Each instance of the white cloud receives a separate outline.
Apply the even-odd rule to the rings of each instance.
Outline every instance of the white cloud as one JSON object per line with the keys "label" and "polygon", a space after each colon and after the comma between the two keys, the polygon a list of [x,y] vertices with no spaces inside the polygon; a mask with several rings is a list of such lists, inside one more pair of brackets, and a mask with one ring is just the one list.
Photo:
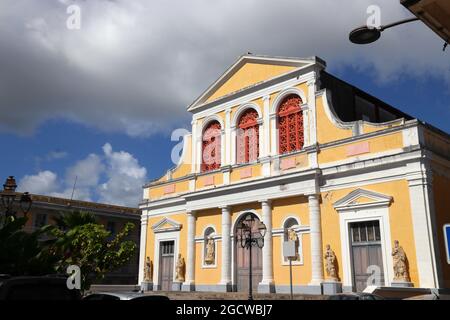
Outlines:
{"label": "white cloud", "polygon": [[101,202],[132,206],[136,207],[142,198],[142,187],[145,183],[147,178],[147,171],[145,167],[140,166],[137,160],[130,153],[122,151],[118,152],[114,152],[111,145],[108,143],[103,146],[105,158],[107,165],[106,173],[107,177],[107,181],[101,184],[98,189]]}
{"label": "white cloud", "polygon": [[47,170],[46,171],[42,171],[35,175],[26,175],[19,181],[18,188],[19,191],[28,192],[38,194],[50,194],[58,190],[58,186],[59,186],[57,178],[57,174],[51,171]]}
{"label": "white cloud", "polygon": [[[147,172],[146,168],[141,166],[136,158],[130,153],[123,151],[113,151],[111,144],[107,143],[103,147],[103,155],[91,154],[67,168],[64,179],[60,179],[56,173],[48,170],[38,172],[36,175],[26,175],[20,180],[18,190],[33,193],[65,198],[71,198],[73,193],[73,199],[102,202],[112,204],[136,207],[142,198],[142,187],[145,183],[147,179]],[[73,189],[76,177],[75,190]]]}
{"label": "white cloud", "polygon": [[86,158],[79,161],[74,165],[67,170],[65,179],[67,185],[74,184],[76,180],[76,187],[92,187],[98,185],[100,177],[104,169],[104,166],[101,159],[98,155],[94,154],[89,154]]}
{"label": "white cloud", "polygon": [[[105,0],[83,1],[35,1],[0,1],[0,38],[2,45],[0,66],[0,129],[17,132],[28,132],[49,118],[62,117],[104,130],[122,132],[132,136],[147,136],[157,131],[165,130],[188,119],[185,108],[240,55],[248,51],[262,54],[300,57],[317,55],[327,60],[330,70],[351,66],[362,72],[370,72],[381,82],[388,83],[405,75],[436,78],[450,81],[450,66],[449,51],[442,53],[442,41],[422,23],[418,22],[386,30],[379,42],[368,46],[355,46],[348,41],[348,31],[365,22],[367,6],[375,4],[381,7],[383,25],[411,15],[398,1],[386,0],[279,0],[213,1],[197,0],[151,1]],[[66,27],[66,6],[73,3],[80,5],[82,12],[81,30],[69,31]]]}

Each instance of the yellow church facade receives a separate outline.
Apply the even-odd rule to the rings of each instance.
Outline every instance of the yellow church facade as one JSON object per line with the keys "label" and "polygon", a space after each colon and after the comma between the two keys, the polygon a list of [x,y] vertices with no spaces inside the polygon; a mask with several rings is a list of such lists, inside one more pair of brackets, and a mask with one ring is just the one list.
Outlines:
{"label": "yellow church facade", "polygon": [[178,164],[162,177],[144,186],[142,209],[139,283],[150,282],[151,290],[246,291],[250,277],[248,252],[237,240],[243,220],[250,215],[266,227],[262,248],[252,247],[252,277],[254,289],[260,292],[289,292],[289,263],[283,244],[291,240],[295,243],[296,254],[292,261],[293,288],[295,293],[322,293],[327,290],[362,291],[369,285],[435,288],[450,287],[450,268],[445,245],[443,226],[450,222],[450,142],[449,135],[423,123],[327,73],[325,62],[317,57],[302,59],[243,55],[187,109],[192,115],[192,132],[184,137],[182,154]]}

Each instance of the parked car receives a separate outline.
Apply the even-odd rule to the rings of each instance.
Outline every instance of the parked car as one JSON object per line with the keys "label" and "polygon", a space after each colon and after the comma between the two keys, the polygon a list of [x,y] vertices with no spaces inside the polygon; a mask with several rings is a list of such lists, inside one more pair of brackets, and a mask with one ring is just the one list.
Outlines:
{"label": "parked car", "polygon": [[88,295],[83,298],[83,300],[92,301],[113,301],[122,300],[145,301],[164,301],[171,300],[167,296],[161,295],[146,295],[142,293],[138,292],[119,292],[115,293],[109,292],[99,292],[93,293]]}
{"label": "parked car", "polygon": [[382,300],[386,300],[382,297],[374,294],[368,293],[340,293],[342,294],[337,294],[329,296],[328,299],[331,300],[364,300],[369,301]]}
{"label": "parked car", "polygon": [[76,289],[69,289],[66,283],[68,278],[60,276],[33,276],[11,277],[4,275],[0,276],[0,300],[81,300],[81,292]]}

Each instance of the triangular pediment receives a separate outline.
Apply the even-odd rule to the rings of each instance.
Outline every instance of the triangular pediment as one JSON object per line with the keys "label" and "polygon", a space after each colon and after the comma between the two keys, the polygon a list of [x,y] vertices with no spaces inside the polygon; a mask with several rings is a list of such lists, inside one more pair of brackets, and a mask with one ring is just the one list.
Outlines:
{"label": "triangular pediment", "polygon": [[152,228],[153,232],[157,233],[159,232],[178,231],[181,229],[182,225],[168,218],[163,218],[163,219],[153,225]]}
{"label": "triangular pediment", "polygon": [[357,208],[379,206],[389,206],[392,200],[392,196],[387,195],[363,189],[356,189],[341,199],[335,202],[333,205],[335,209],[340,210],[350,209]]}
{"label": "triangular pediment", "polygon": [[303,59],[289,58],[272,57],[252,55],[244,55],[239,58],[231,67],[226,70],[224,74],[216,81],[196,100],[188,107],[188,111],[191,111],[197,107],[241,91],[245,89],[265,82],[289,73],[312,64],[316,63],[316,58]]}

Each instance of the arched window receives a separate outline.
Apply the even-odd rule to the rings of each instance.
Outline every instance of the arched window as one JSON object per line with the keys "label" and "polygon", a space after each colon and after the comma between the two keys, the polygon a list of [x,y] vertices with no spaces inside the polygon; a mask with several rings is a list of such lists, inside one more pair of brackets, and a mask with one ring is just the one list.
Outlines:
{"label": "arched window", "polygon": [[203,265],[206,266],[212,266],[216,265],[216,244],[214,239],[215,233],[215,231],[213,227],[209,227],[205,230],[204,235]]}
{"label": "arched window", "polygon": [[[285,221],[283,226],[284,236],[284,241],[295,241],[296,243],[297,251],[297,255],[296,259],[292,260],[295,261],[300,262],[301,260],[301,244],[300,237],[296,230],[295,230],[299,225],[298,221],[294,218],[290,218]],[[284,261],[288,263],[288,259],[285,258]]]}
{"label": "arched window", "polygon": [[304,142],[303,127],[303,116],[301,108],[302,101],[301,98],[296,95],[289,95],[283,100],[278,109],[278,114],[279,148],[279,153],[282,154],[300,150],[303,146]]}
{"label": "arched window", "polygon": [[205,129],[203,134],[202,141],[202,164],[201,168],[203,172],[219,169],[221,165],[221,124],[217,121],[212,121]]}
{"label": "arched window", "polygon": [[256,110],[252,109],[247,109],[241,116],[238,123],[237,144],[237,163],[246,163],[256,161],[259,155],[259,133],[258,114]]}

